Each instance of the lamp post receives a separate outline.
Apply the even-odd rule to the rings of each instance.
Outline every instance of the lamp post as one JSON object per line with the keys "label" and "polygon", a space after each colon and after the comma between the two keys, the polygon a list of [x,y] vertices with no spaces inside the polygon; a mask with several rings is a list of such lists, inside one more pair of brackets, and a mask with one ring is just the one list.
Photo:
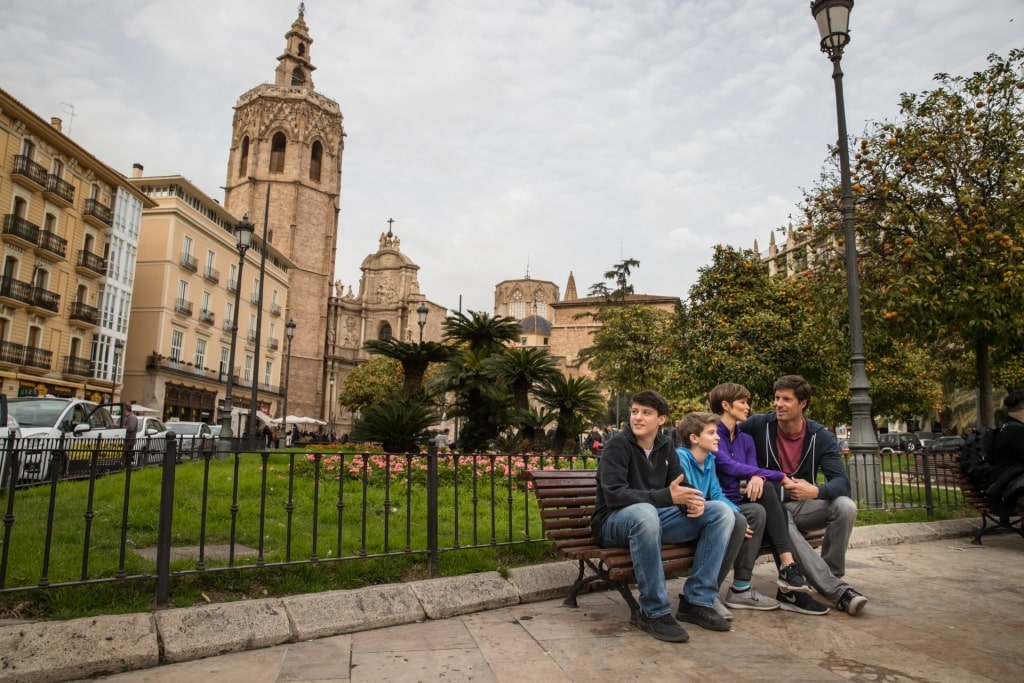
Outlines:
{"label": "lamp post", "polygon": [[423,343],[423,333],[429,310],[424,301],[422,302],[416,310],[418,318],[419,334],[419,342]]}
{"label": "lamp post", "polygon": [[840,166],[842,218],[844,229],[844,247],[849,316],[851,377],[850,386],[851,432],[849,440],[851,454],[849,465],[854,498],[867,501],[870,506],[880,505],[880,492],[878,446],[871,414],[870,385],[867,376],[860,300],[853,198],[841,66],[843,51],[850,39],[848,26],[853,0],[814,0],[811,4],[811,12],[819,28],[821,50],[832,61],[838,124],[838,146]]}
{"label": "lamp post", "polygon": [[249,247],[254,230],[254,225],[248,220],[247,213],[235,227],[236,247],[239,253],[239,264],[237,276],[235,283],[235,294],[231,337],[224,404],[224,408],[221,414],[222,438],[229,439],[234,436],[231,429],[232,401],[233,377],[238,329],[241,283],[242,272],[244,267],[245,254]]}
{"label": "lamp post", "polygon": [[335,432],[334,417],[334,391],[335,379],[333,373],[329,377],[329,401],[330,401],[328,410],[330,430],[329,431],[332,436]]}
{"label": "lamp post", "polygon": [[113,401],[118,399],[118,391],[119,377],[121,370],[121,360],[123,356],[123,351],[125,344],[124,340],[120,339],[116,339],[114,343],[114,364],[112,376],[113,385],[111,399]]}
{"label": "lamp post", "polygon": [[288,410],[288,395],[290,368],[290,357],[292,340],[295,334],[296,324],[293,319],[289,319],[285,325],[286,341],[286,357],[285,380],[282,421],[285,432],[285,441],[286,445],[290,445],[289,440],[290,439],[287,422]]}

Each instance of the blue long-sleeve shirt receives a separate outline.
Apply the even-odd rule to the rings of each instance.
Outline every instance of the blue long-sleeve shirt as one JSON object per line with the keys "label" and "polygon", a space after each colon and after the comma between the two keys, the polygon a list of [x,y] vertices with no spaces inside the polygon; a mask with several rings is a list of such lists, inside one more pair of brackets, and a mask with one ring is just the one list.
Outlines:
{"label": "blue long-sleeve shirt", "polygon": [[738,511],[738,508],[723,492],[716,474],[715,453],[709,453],[702,464],[698,463],[690,450],[680,445],[676,451],[685,476],[685,483],[701,491],[706,500],[715,500],[727,503],[733,511]]}
{"label": "blue long-sleeve shirt", "polygon": [[740,503],[743,498],[740,488],[740,480],[748,480],[753,476],[760,476],[766,479],[781,482],[785,477],[784,472],[758,467],[756,447],[753,437],[737,429],[734,439],[730,433],[729,429],[724,423],[720,422],[717,429],[720,437],[715,466],[721,488],[725,496],[734,503]]}

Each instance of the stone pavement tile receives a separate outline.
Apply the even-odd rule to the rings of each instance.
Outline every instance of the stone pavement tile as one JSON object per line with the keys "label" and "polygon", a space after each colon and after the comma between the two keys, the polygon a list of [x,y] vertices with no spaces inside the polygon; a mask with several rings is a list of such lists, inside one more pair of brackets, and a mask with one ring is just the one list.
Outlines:
{"label": "stone pavement tile", "polygon": [[463,649],[475,647],[475,642],[460,618],[441,620],[429,620],[413,624],[402,625],[351,634],[353,653],[394,651],[399,648],[406,650],[426,650],[440,648]]}
{"label": "stone pavement tile", "polygon": [[395,651],[353,652],[351,674],[351,683],[419,683],[429,681],[471,681],[485,683],[498,681],[479,651],[474,648],[462,649],[407,650],[398,643],[394,643]]}
{"label": "stone pavement tile", "polygon": [[122,681],[133,683],[179,683],[183,681],[200,681],[207,683],[276,683],[281,664],[286,654],[286,646],[275,647],[235,653],[187,662],[166,665],[154,668],[102,677],[90,680],[107,681],[111,683],[118,683]]}
{"label": "stone pavement tile", "polygon": [[519,624],[516,615],[509,610],[504,609],[495,611],[483,612],[465,616],[460,619],[465,625],[485,659],[490,663],[511,661],[516,663],[547,658],[546,650]]}
{"label": "stone pavement tile", "polygon": [[342,635],[316,640],[291,644],[284,647],[286,651],[276,683],[318,681],[350,681],[350,663],[352,644],[352,635]]}
{"label": "stone pavement tile", "polygon": [[498,683],[520,683],[524,681],[530,681],[534,683],[577,683],[552,660],[548,659],[518,661],[506,660],[487,660]]}

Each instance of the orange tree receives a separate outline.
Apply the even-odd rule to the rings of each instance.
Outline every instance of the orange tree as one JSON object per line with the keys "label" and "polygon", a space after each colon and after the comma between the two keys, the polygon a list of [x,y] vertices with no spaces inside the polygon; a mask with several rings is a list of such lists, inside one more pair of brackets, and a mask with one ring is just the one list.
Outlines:
{"label": "orange tree", "polygon": [[[893,338],[936,350],[960,349],[967,358],[973,357],[973,377],[960,377],[977,383],[981,423],[993,424],[992,361],[1019,365],[1024,333],[1024,111],[1022,107],[1024,51],[1013,50],[1007,58],[991,55],[988,69],[966,77],[937,74],[938,88],[919,94],[902,94],[898,120],[870,125],[855,155],[853,188],[857,198],[856,225],[866,317],[883,320]],[[806,197],[805,206],[814,242],[842,245],[842,228],[835,172],[826,170],[819,185]]]}

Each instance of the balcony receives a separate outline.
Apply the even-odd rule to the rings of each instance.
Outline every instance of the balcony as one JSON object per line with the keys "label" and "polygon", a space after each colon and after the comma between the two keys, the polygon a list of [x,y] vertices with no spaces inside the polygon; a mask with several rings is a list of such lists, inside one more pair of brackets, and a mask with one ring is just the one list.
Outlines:
{"label": "balcony", "polygon": [[219,271],[213,268],[208,266],[204,272],[204,279],[212,283],[216,284],[220,282],[220,276]]}
{"label": "balcony", "polygon": [[238,291],[238,284],[237,279],[227,282],[227,291],[230,293],[234,293]]}
{"label": "balcony", "polygon": [[93,364],[91,360],[87,358],[81,358],[70,356],[65,356],[62,372],[65,376],[69,376],[89,378],[94,376]]}
{"label": "balcony", "polygon": [[199,319],[200,323],[211,325],[215,323],[215,316],[213,312],[208,310],[201,310],[199,314]]}
{"label": "balcony", "polygon": [[30,311],[40,315],[49,316],[55,316],[59,311],[60,294],[37,286],[32,288],[32,300],[29,307]]}
{"label": "balcony", "polygon": [[44,196],[64,203],[68,206],[73,206],[75,187],[52,173],[47,176],[47,183],[44,192]]}
{"label": "balcony", "polygon": [[250,342],[255,342],[257,339],[257,335],[255,330],[251,329],[247,332],[247,341]]}
{"label": "balcony", "polygon": [[35,249],[36,255],[55,255],[63,259],[66,255],[67,249],[67,240],[53,232],[48,230],[43,230],[38,233],[38,243]]}
{"label": "balcony", "polygon": [[9,368],[22,365],[24,361],[25,351],[25,346],[17,343],[5,341],[0,341],[0,366]]}
{"label": "balcony", "polygon": [[198,271],[198,261],[196,257],[189,254],[182,254],[180,261],[181,267],[189,271],[194,273]]}
{"label": "balcony", "polygon": [[271,350],[277,350],[279,346],[279,341],[275,338],[268,338],[268,348]]}
{"label": "balcony", "polygon": [[90,306],[81,302],[71,302],[69,312],[69,322],[74,325],[85,328],[90,328],[99,324],[99,311],[97,307]]}
{"label": "balcony", "polygon": [[281,316],[281,310],[280,305],[276,303],[272,303],[270,306],[270,314],[273,316]]}
{"label": "balcony", "polygon": [[91,198],[85,201],[83,216],[86,220],[99,228],[104,229],[111,226],[113,221],[113,217],[112,210],[95,199]]}
{"label": "balcony", "polygon": [[33,284],[20,281],[10,277],[5,277],[0,278],[0,302],[18,305],[18,304],[25,305],[33,303]]}
{"label": "balcony", "polygon": [[42,190],[46,188],[47,184],[47,173],[45,168],[23,155],[14,155],[14,166],[12,170],[12,179],[29,188],[35,190]]}
{"label": "balcony", "polygon": [[251,293],[250,301],[252,304],[257,305],[260,303],[260,299],[259,292],[255,291]]}
{"label": "balcony", "polygon": [[198,366],[176,359],[167,358],[160,354],[154,353],[146,357],[146,370],[153,370],[168,371],[174,374],[184,376],[197,377],[214,382],[223,382],[222,374],[215,370]]}
{"label": "balcony", "polygon": [[85,250],[79,250],[76,265],[76,270],[79,274],[92,277],[104,275],[106,270],[106,260],[102,257]]}
{"label": "balcony", "polygon": [[24,352],[24,358],[21,366],[24,371],[36,374],[40,374],[50,371],[52,366],[52,352],[48,350],[32,347],[25,347]]}
{"label": "balcony", "polygon": [[175,303],[175,312],[186,316],[191,317],[193,313],[193,303],[182,298],[178,298]]}
{"label": "balcony", "polygon": [[36,225],[21,217],[13,214],[7,214],[4,218],[2,237],[3,241],[27,248],[33,248],[38,245],[39,239],[40,228]]}

